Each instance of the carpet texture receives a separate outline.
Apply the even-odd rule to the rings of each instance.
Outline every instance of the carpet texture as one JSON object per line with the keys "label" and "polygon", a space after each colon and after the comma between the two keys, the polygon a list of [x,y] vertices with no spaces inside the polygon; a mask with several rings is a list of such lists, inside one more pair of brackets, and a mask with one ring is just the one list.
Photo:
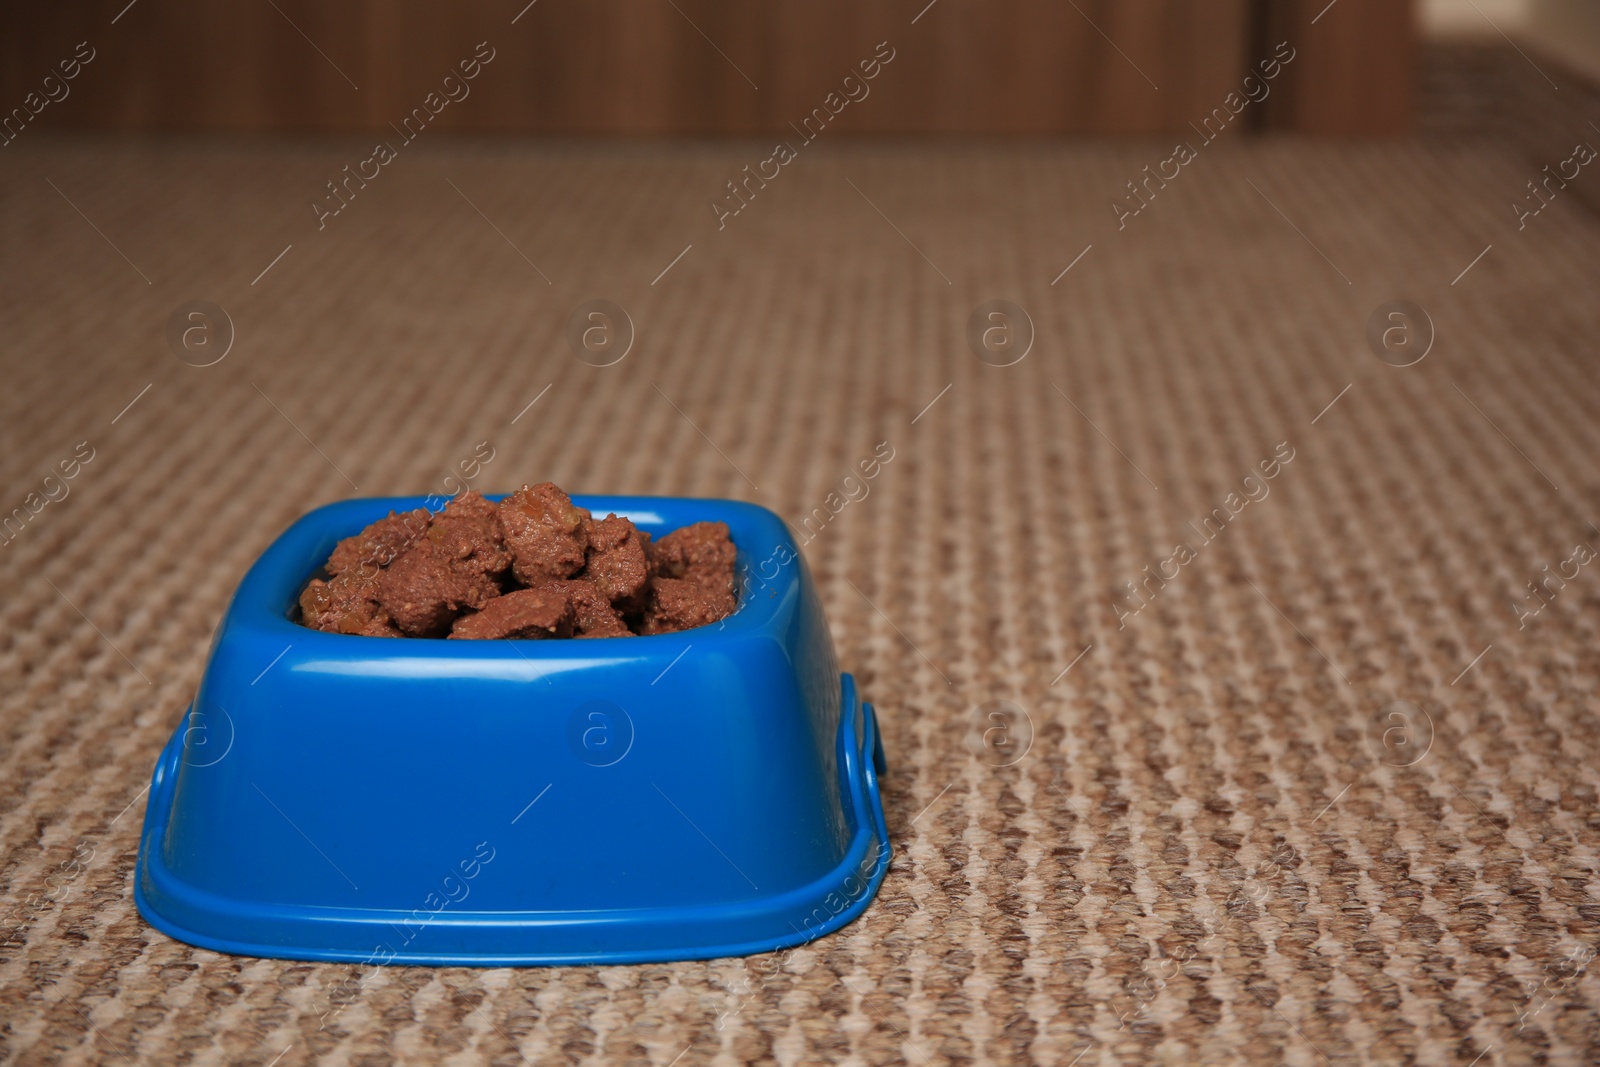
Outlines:
{"label": "carpet texture", "polygon": [[[1600,221],[1561,190],[1534,216],[1509,206],[1590,131],[1574,119],[1536,163],[1520,140],[1455,136],[1383,143],[1224,140],[1134,201],[1126,185],[1173,154],[1167,143],[810,145],[720,228],[708,202],[771,151],[763,144],[507,146],[419,139],[319,227],[311,203],[371,149],[357,142],[201,144],[18,139],[0,168],[1,512],[24,508],[1,549],[0,728],[0,1058],[24,1064],[578,1063],[1583,1064],[1600,1061],[1600,823],[1599,616],[1600,385],[1595,372]],[[487,440],[486,492],[548,478],[575,491],[738,496],[820,529],[805,546],[843,663],[878,707],[889,760],[883,795],[896,858],[874,906],[842,932],[783,956],[635,967],[378,969],[233,958],[169,941],[139,920],[130,891],[149,771],[198,684],[212,628],[249,563],[298,514],[343,496],[433,492]],[[567,348],[568,314],[602,296],[628,310],[637,338],[620,364],[589,366]],[[227,356],[204,368],[175,359],[166,324],[191,299],[219,304],[233,324]],[[981,360],[967,335],[977,305],[1001,298],[1025,308],[1031,327],[1013,312]],[[841,509],[843,478],[885,441],[895,457]],[[981,744],[992,701],[1022,708],[1002,746]],[[192,335],[189,360],[208,362],[226,337]]]}

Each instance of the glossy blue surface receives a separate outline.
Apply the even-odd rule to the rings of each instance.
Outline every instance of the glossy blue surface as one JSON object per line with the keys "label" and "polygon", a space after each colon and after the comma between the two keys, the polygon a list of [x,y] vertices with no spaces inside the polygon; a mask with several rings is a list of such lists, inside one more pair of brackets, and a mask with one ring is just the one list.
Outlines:
{"label": "glossy blue surface", "polygon": [[873,712],[839,670],[812,581],[785,525],[767,509],[733,501],[637,497],[574,497],[598,516],[615,511],[656,536],[696,521],[726,521],[739,550],[742,588],[739,609],[720,624],[674,634],[593,640],[477,641],[371,638],[311,631],[291,620],[297,595],[338,541],[388,513],[422,506],[417,497],[349,500],[312,511],[279,537],[246,574],[218,630],[198,695],[156,764],[140,848],[135,893],[141,915],[166,934],[203,947],[249,955],[362,962],[495,965],[673,960],[745,954],[798,944],[842,926],[866,909],[888,866],[889,845],[876,783],[884,761]]}

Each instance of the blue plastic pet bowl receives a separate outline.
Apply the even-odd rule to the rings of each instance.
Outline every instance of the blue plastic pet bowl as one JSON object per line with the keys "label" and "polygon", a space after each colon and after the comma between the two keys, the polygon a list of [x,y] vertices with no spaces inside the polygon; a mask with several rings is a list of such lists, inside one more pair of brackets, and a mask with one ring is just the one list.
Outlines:
{"label": "blue plastic pet bowl", "polygon": [[873,712],[839,669],[812,581],[784,523],[765,508],[731,501],[638,497],[578,497],[575,502],[600,516],[614,511],[656,536],[699,520],[725,521],[739,551],[742,588],[738,610],[720,624],[672,634],[588,640],[484,641],[373,638],[312,631],[293,621],[297,595],[338,541],[390,512],[421,507],[422,497],[355,499],[320,508],[294,523],[247,572],[219,628],[196,700],[160,756],[153,775],[138,861],[135,900],[146,921],[174,938],[210,949],[253,956],[375,963],[495,965],[660,961],[750,954],[804,943],[847,924],[867,907],[886,871],[891,854],[876,781],[885,762]]}

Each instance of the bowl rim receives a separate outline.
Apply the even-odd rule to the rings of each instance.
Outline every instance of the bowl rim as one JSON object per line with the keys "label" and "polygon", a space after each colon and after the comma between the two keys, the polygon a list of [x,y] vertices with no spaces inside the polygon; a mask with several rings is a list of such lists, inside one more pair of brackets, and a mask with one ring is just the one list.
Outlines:
{"label": "bowl rim", "polygon": [[[301,592],[321,568],[334,544],[389,514],[424,507],[438,495],[352,497],[325,504],[302,515],[272,541],[245,573],[223,618],[222,632],[241,630],[288,642],[300,650],[334,657],[379,652],[386,658],[400,657],[502,660],[629,659],[679,650],[677,646],[700,642],[731,642],[769,629],[790,597],[798,594],[803,557],[786,523],[776,513],[760,505],[731,499],[662,496],[573,494],[572,502],[595,513],[609,512],[638,523],[675,529],[703,520],[728,523],[738,552],[739,598],[734,612],[718,623],[665,634],[589,639],[503,639],[469,641],[418,637],[389,638],[327,632],[306,627],[292,617]],[[771,577],[764,575],[764,565],[786,552],[788,556]],[[483,494],[493,502],[504,498],[508,493]],[[663,514],[688,510],[697,517]]]}

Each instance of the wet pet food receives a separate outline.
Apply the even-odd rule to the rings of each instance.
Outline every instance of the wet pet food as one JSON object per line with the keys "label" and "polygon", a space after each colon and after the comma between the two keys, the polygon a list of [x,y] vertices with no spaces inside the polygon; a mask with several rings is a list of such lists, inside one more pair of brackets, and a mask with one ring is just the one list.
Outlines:
{"label": "wet pet food", "polygon": [[422,509],[386,517],[338,544],[325,564],[326,578],[313,578],[300,596],[301,624],[317,630],[367,636],[471,639],[605,637],[669,633],[714,623],[731,614],[737,605],[734,571],[737,553],[725,523],[700,521],[655,540],[615,513],[598,520],[550,482],[522,488],[496,504],[471,490],[456,497],[438,514]]}

